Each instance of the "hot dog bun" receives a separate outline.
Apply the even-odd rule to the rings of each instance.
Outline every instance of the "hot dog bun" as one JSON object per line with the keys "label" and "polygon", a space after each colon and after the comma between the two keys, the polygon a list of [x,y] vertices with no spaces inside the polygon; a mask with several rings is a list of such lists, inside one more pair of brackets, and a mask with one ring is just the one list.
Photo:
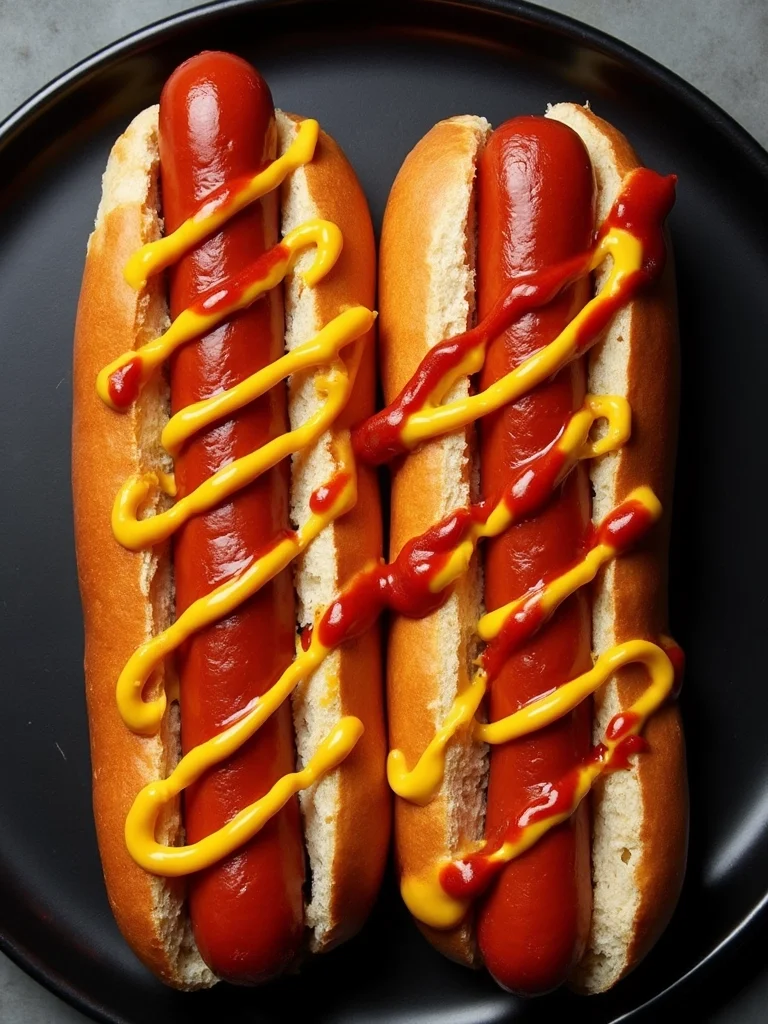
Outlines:
{"label": "hot dog bun", "polygon": [[[157,737],[140,737],[126,729],[115,702],[115,683],[127,659],[140,644],[169,625],[173,607],[172,569],[167,544],[149,553],[130,553],[116,543],[110,528],[111,506],[123,480],[135,473],[169,466],[158,439],[168,416],[167,384],[162,374],[146,384],[137,403],[118,416],[98,398],[94,385],[98,372],[108,361],[158,336],[169,324],[162,276],[135,292],[123,279],[124,263],[141,245],[161,236],[157,106],[139,113],[113,147],[104,177],[102,198],[89,242],[75,333],[72,467],[77,555],[85,626],[85,664],[97,833],[110,902],[121,930],[139,958],[165,982],[182,990],[206,987],[217,981],[196,950],[185,912],[183,882],[151,875],[136,865],[125,847],[124,822],[135,796],[146,783],[167,776],[179,759],[178,708],[172,706]],[[373,630],[328,661],[297,693],[293,708],[300,765],[341,714],[355,714],[365,725],[364,737],[344,764],[302,795],[302,808],[311,875],[311,895],[305,914],[311,950],[327,949],[358,931],[373,902],[384,867],[390,813],[384,778],[384,740],[378,633]],[[344,251],[333,271],[317,286],[306,290],[295,277],[285,282],[286,344],[289,349],[314,334],[346,305],[372,305],[375,285],[374,241],[367,204],[352,169],[335,143],[321,132],[313,163],[291,174],[282,191],[283,233],[308,216],[333,220],[344,234]],[[302,609],[300,625],[311,622],[314,608],[355,571],[381,553],[381,532],[376,481],[364,468],[359,471],[358,505],[342,521],[325,529],[296,569],[295,583]],[[292,482],[292,508],[299,519],[312,490],[328,480],[331,437],[327,436],[295,463]],[[374,352],[369,338],[351,401],[334,430],[372,412],[374,401]],[[293,380],[289,401],[291,422],[304,421],[311,403],[307,386]],[[178,807],[161,821],[157,840],[172,845],[183,842],[183,827]],[[297,118],[279,114],[282,150],[289,144]],[[163,670],[173,695],[170,662]]]}
{"label": "hot dog bun", "polygon": [[[627,638],[656,639],[666,631],[666,564],[677,407],[677,345],[673,274],[670,263],[661,282],[636,296],[613,322],[589,362],[587,391],[625,396],[633,409],[632,439],[619,453],[589,462],[595,497],[592,516],[596,523],[639,483],[651,486],[665,509],[665,521],[637,549],[604,571],[596,584],[593,619],[593,654]],[[407,157],[392,188],[384,219],[379,260],[380,332],[385,401],[393,402],[431,346],[472,326],[475,284],[474,221],[476,163],[491,127],[480,117],[455,117],[434,126]],[[687,793],[682,735],[677,707],[670,703],[651,719],[646,734],[650,750],[632,759],[632,770],[610,774],[594,793],[592,864],[595,909],[587,949],[573,976],[573,985],[586,993],[606,990],[640,962],[667,922],[678,897],[684,869],[687,825]],[[482,577],[476,559],[447,605],[421,621],[393,618],[388,659],[390,747],[403,751],[408,766],[417,761],[469,679],[475,629],[482,600]],[[485,752],[464,727],[449,743],[445,776],[437,798],[423,807],[397,799],[395,811],[397,862],[402,875],[417,876],[429,865],[454,857],[484,833]],[[470,429],[427,443],[399,461],[392,474],[392,557],[407,540],[448,512],[468,503],[475,471],[474,436]],[[580,134],[593,164],[597,193],[596,227],[607,214],[627,173],[640,163],[623,136],[585,108],[560,103],[548,113]],[[648,682],[642,668],[632,665],[598,692],[594,736],[600,736],[611,716],[631,702]],[[451,958],[478,967],[471,916],[451,932],[422,928],[434,945]],[[470,387],[466,377],[454,384],[454,395]]]}

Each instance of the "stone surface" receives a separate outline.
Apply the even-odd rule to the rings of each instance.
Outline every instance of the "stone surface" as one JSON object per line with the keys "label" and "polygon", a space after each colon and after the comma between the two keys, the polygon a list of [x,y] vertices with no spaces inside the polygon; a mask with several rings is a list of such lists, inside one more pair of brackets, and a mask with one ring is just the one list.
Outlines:
{"label": "stone surface", "polygon": [[[656,0],[550,0],[542,5],[596,26],[655,58],[707,94],[749,130],[762,144],[768,146],[768,76],[764,73],[768,46],[768,3],[764,0],[677,0],[661,4]],[[95,50],[146,24],[194,6],[182,0],[134,0],[118,3],[102,0],[0,0],[0,34],[4,56],[0,66],[0,118],[4,117],[49,80]],[[0,1020],[5,1024],[83,1024],[86,1018],[54,997],[0,954]],[[712,1024],[742,1024],[763,1019],[768,998],[768,976],[764,975],[732,1001],[730,1006],[711,1018]]]}
{"label": "stone surface", "polygon": [[[764,70],[768,38],[768,3],[762,0],[674,0],[665,4],[654,0],[549,0],[542,5],[595,26],[650,55],[702,90],[747,128],[764,145],[768,145],[768,121],[764,113],[768,104],[768,78]],[[0,0],[0,29],[4,58],[0,66],[0,119],[48,81],[95,50],[146,24],[195,6],[182,0],[133,0],[121,3],[99,0]]]}

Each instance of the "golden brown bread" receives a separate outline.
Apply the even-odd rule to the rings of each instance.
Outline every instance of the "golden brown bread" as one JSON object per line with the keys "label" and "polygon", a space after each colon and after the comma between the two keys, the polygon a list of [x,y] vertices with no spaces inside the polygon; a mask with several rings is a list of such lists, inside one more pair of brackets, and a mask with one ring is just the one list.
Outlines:
{"label": "golden brown bread", "polygon": [[[424,354],[442,338],[458,334],[470,326],[474,315],[474,179],[476,162],[489,128],[482,119],[461,117],[438,123],[408,155],[392,188],[383,223],[379,259],[380,345],[385,401],[392,401],[415,371]],[[479,570],[476,561],[443,607],[422,620],[391,617],[387,680],[390,746],[402,750],[408,764],[414,764],[444,719],[457,694],[469,685],[480,590]],[[451,746],[440,796],[423,808],[398,799],[395,803],[396,850],[400,869],[413,874],[442,857],[448,857],[481,835],[484,750],[465,737]],[[472,470],[467,431],[432,442],[400,461],[393,472],[390,560],[406,541],[424,531],[453,509],[470,503]],[[452,933],[423,928],[435,946],[451,958],[471,965],[476,959],[472,929],[466,923]],[[466,378],[451,394],[468,393]]]}
{"label": "golden brown bread", "polygon": [[[158,201],[157,107],[139,114],[113,148],[95,230],[90,239],[78,311],[74,348],[72,469],[77,559],[85,629],[85,672],[92,755],[94,812],[108,895],[120,929],[145,964],[169,984],[190,989],[211,984],[214,979],[200,958],[181,910],[184,886],[145,873],[128,855],[123,836],[124,821],[137,792],[147,783],[168,773],[178,757],[178,743],[169,720],[160,736],[145,738],[130,733],[119,716],[114,685],[123,666],[137,645],[169,624],[171,609],[168,549],[152,554],[126,552],[113,538],[110,519],[113,499],[125,478],[160,461],[158,441],[147,445],[148,428],[159,420],[165,400],[160,382],[144,391],[141,401],[121,416],[109,410],[95,393],[96,374],[109,360],[161,333],[167,318],[166,302],[157,281],[138,294],[123,281],[122,268],[129,255],[145,242],[159,236]],[[162,840],[171,843],[182,836],[178,810],[167,820]]]}
{"label": "golden brown bread", "polygon": [[[128,554],[113,538],[109,519],[115,494],[126,477],[152,467],[169,468],[158,441],[169,403],[163,378],[146,385],[136,406],[122,415],[109,410],[95,394],[96,373],[111,359],[159,335],[167,325],[167,306],[159,278],[137,293],[123,281],[122,270],[129,255],[145,242],[160,236],[157,106],[140,113],[112,148],[94,233],[90,238],[78,312],[74,354],[73,479],[77,557],[85,624],[85,666],[92,755],[95,819],[108,893],[119,927],[143,962],[169,984],[179,988],[199,988],[216,982],[195,948],[184,909],[184,884],[146,874],[128,856],[123,837],[124,820],[136,794],[149,781],[167,775],[178,758],[178,711],[174,703],[159,737],[136,737],[122,723],[115,700],[115,685],[120,671],[135,647],[170,624],[173,606],[172,575],[167,547],[152,554]],[[295,697],[294,712],[300,760],[313,749],[325,721],[333,725],[342,714],[355,714],[364,721],[365,735],[345,764],[301,797],[313,879],[307,914],[311,949],[324,950],[354,934],[366,918],[378,889],[385,862],[391,807],[384,777],[385,746],[379,634],[375,631],[336,654]],[[337,266],[319,286],[306,290],[295,275],[285,286],[288,348],[300,343],[349,305],[374,305],[375,252],[368,206],[352,169],[338,146],[322,132],[313,163],[287,180],[282,192],[283,232],[290,230],[292,210],[332,220],[341,228],[345,246]],[[325,585],[335,588],[360,567],[382,553],[378,485],[370,470],[360,471],[357,508],[315,540]],[[292,477],[292,506],[299,516],[311,490],[328,479],[329,436],[295,461]],[[368,337],[353,396],[336,430],[373,411],[375,387],[374,338]],[[304,569],[308,556],[296,569],[296,584],[306,614],[320,595]],[[163,843],[184,841],[178,808],[162,824],[157,836]],[[299,381],[291,382],[290,418],[305,419],[307,401]],[[278,114],[284,148],[298,119]]]}
{"label": "golden brown bread", "polygon": [[[590,465],[595,493],[593,519],[597,522],[638,484],[649,484],[661,499],[666,515],[646,543],[608,568],[595,586],[593,645],[596,654],[625,639],[656,639],[667,630],[666,580],[669,519],[677,416],[677,344],[673,273],[671,262],[661,283],[632,302],[614,321],[589,362],[589,391],[627,396],[633,410],[633,438],[625,448]],[[380,252],[380,339],[386,401],[394,399],[431,345],[472,325],[474,286],[474,167],[490,127],[480,118],[458,117],[439,123],[418,143],[401,168],[387,203]],[[684,870],[687,827],[687,790],[684,751],[678,708],[673,703],[654,716],[645,732],[651,750],[636,758],[633,771],[611,774],[594,792],[593,880],[595,904],[589,947],[573,979],[574,986],[588,992],[604,991],[642,959],[666,924],[677,900]],[[393,616],[388,655],[390,745],[403,750],[408,765],[414,765],[466,681],[483,581],[477,565],[444,609],[419,622]],[[484,753],[464,731],[449,744],[446,775],[438,797],[424,808],[395,799],[396,852],[400,870],[412,876],[483,833]],[[401,459],[392,473],[392,557],[408,539],[469,499],[472,476],[472,434],[434,441]],[[581,134],[594,164],[598,197],[597,222],[608,213],[624,176],[639,163],[624,136],[583,108],[561,103],[548,112]],[[595,720],[596,737],[614,713],[627,706],[648,684],[643,668],[631,666],[597,696]],[[437,948],[465,964],[478,963],[471,928],[466,924],[452,933],[422,929]],[[467,391],[466,378],[455,387]]]}

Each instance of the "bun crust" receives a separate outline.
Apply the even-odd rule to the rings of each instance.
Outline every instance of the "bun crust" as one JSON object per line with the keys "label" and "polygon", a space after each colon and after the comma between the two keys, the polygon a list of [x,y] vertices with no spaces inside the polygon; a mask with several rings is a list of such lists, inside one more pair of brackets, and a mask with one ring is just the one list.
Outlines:
{"label": "bun crust", "polygon": [[[160,236],[162,226],[158,216],[157,106],[140,113],[112,148],[104,179],[104,189],[94,231],[89,242],[75,330],[72,463],[77,561],[85,627],[85,677],[90,729],[95,821],[107,890],[118,925],[139,958],[170,986],[193,989],[212,985],[215,979],[198,954],[183,911],[184,884],[152,876],[138,867],[126,851],[124,821],[138,791],[151,780],[168,775],[178,759],[178,712],[172,709],[159,736],[144,738],[129,732],[118,713],[114,689],[122,667],[139,644],[168,625],[173,607],[168,548],[151,553],[130,553],[117,544],[111,531],[111,512],[115,494],[128,476],[162,464],[158,440],[151,441],[152,427],[157,424],[168,401],[162,381],[144,390],[141,401],[121,416],[108,409],[96,394],[95,381],[100,368],[126,350],[140,346],[160,334],[168,321],[165,297],[156,281],[138,293],[123,280],[122,269],[129,255],[145,242]],[[162,842],[177,843],[184,837],[177,806],[157,831]],[[164,683],[171,684],[166,664]]]}
{"label": "bun crust", "polygon": [[[416,369],[424,354],[442,338],[458,334],[470,327],[474,317],[474,181],[476,162],[489,128],[482,118],[458,117],[436,124],[407,157],[390,192],[382,229],[379,280],[380,342],[385,401],[393,400]],[[469,685],[480,599],[480,570],[475,561],[442,609],[419,621],[393,616],[390,629],[387,677],[390,747],[402,750],[410,767],[416,762],[459,693]],[[426,808],[395,800],[396,854],[400,872],[414,873],[482,836],[485,759],[484,749],[461,734],[448,747],[445,777],[439,794]],[[400,460],[393,473],[390,559],[396,557],[405,542],[472,498],[472,465],[468,431],[461,431],[425,446]],[[441,932],[421,927],[432,943],[450,958],[472,966],[478,961],[471,927],[467,922],[454,931]],[[454,385],[453,396],[469,392],[467,378]]]}
{"label": "bun crust", "polygon": [[[129,554],[112,537],[111,512],[115,495],[126,477],[153,468],[170,468],[158,438],[168,415],[167,384],[161,375],[143,388],[139,401],[124,414],[113,413],[98,398],[94,382],[100,369],[113,358],[158,336],[169,324],[162,278],[136,293],[123,279],[123,264],[137,248],[161,235],[157,106],[139,113],[113,147],[104,177],[102,198],[88,249],[75,333],[72,465],[77,559],[85,626],[85,669],[92,756],[94,812],[107,892],[119,927],[139,958],[168,985],[185,990],[206,987],[217,981],[195,948],[184,904],[185,883],[151,875],[135,865],[124,844],[124,822],[136,794],[146,783],[169,774],[179,759],[179,708],[172,703],[160,734],[146,739],[128,731],[118,713],[114,689],[121,669],[137,646],[171,624],[174,600],[168,545],[151,553]],[[343,714],[359,716],[366,733],[344,764],[301,797],[312,879],[311,898],[306,910],[310,949],[324,951],[359,930],[378,892],[386,857],[391,811],[384,773],[385,744],[379,632],[375,630],[333,654],[292,702],[300,763]],[[332,219],[342,230],[345,248],[335,268],[319,286],[305,290],[296,274],[285,283],[286,343],[289,349],[307,339],[349,304],[374,305],[375,250],[368,206],[353,171],[335,142],[322,132],[314,161],[291,176],[282,189],[283,234],[308,216]],[[381,528],[377,477],[364,468],[358,470],[358,506],[318,537],[294,572],[304,625],[355,571],[381,555]],[[331,476],[334,434],[373,411],[375,398],[375,339],[368,337],[350,403],[331,432],[293,461],[292,514],[297,521],[306,519],[309,494]],[[291,382],[289,410],[293,425],[304,420],[316,401],[311,376]],[[158,840],[172,845],[185,841],[178,805],[159,823]],[[282,149],[289,143],[299,118],[277,112]],[[175,692],[170,663],[162,669],[170,693]]]}

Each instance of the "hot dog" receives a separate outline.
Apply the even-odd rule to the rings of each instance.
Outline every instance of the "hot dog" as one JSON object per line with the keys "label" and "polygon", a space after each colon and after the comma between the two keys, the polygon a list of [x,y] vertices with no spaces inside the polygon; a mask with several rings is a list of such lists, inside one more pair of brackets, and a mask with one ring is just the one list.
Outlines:
{"label": "hot dog", "polygon": [[352,459],[348,427],[374,411],[375,369],[372,335],[375,256],[369,210],[353,172],[336,144],[311,121],[275,112],[267,85],[247,63],[230,54],[205,53],[184,63],[167,82],[159,104],[138,115],[112,149],[86,261],[75,335],[73,474],[77,556],[85,625],[85,662],[97,832],[110,902],[123,935],[146,965],[175,988],[201,988],[220,978],[248,985],[266,980],[358,931],[375,899],[386,857],[389,823],[378,633],[374,627],[320,659],[310,638],[316,618],[338,589],[381,554],[381,527],[375,474]]}
{"label": "hot dog", "polygon": [[586,108],[560,103],[543,118],[515,118],[493,132],[484,118],[458,117],[437,124],[408,155],[391,190],[383,225],[379,261],[380,345],[386,408],[355,428],[352,441],[359,460],[392,464],[391,587],[397,593],[388,649],[389,781],[396,793],[395,836],[401,893],[423,932],[444,954],[470,966],[485,964],[503,987],[526,994],[542,993],[564,981],[583,992],[605,991],[632,969],[651,947],[673,912],[685,868],[687,796],[683,741],[675,697],[682,669],[681,649],[666,635],[666,567],[676,415],[677,349],[672,273],[663,226],[674,199],[674,180],[643,169],[625,138]]}

